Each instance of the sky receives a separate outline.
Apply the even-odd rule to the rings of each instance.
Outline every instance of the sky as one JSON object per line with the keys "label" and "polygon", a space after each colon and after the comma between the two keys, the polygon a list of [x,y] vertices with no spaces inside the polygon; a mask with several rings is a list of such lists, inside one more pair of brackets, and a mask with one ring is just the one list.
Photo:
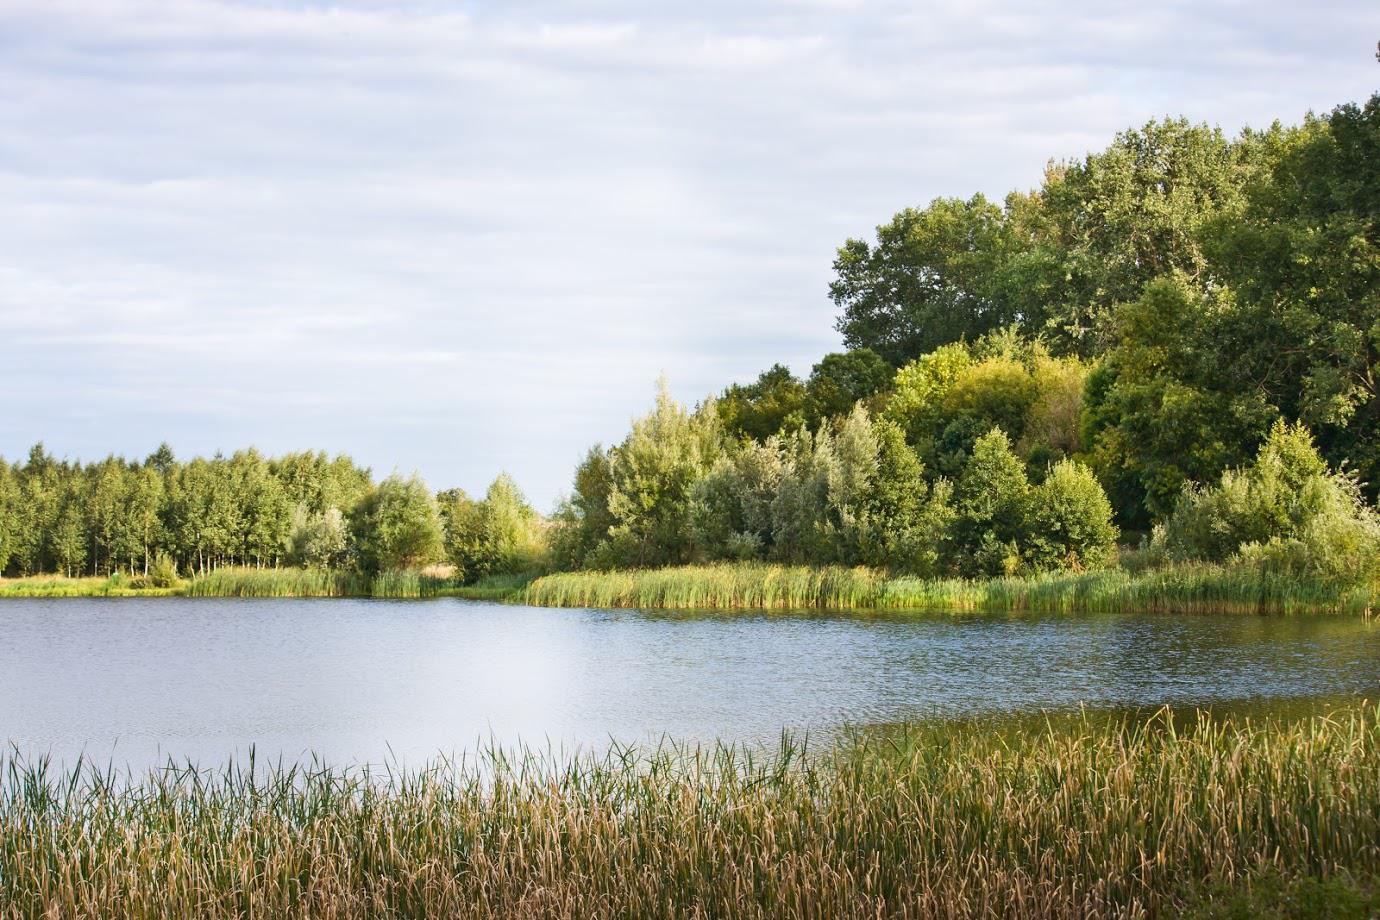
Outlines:
{"label": "sky", "polygon": [[0,457],[21,458],[36,440],[69,459],[145,455],[167,440],[181,458],[254,446],[269,454],[310,448],[349,453],[378,474],[421,472],[433,487],[479,491],[506,469],[544,511],[568,488],[574,466],[592,442],[614,443],[651,401],[659,374],[689,404],[780,361],[804,376],[823,354],[841,348],[828,291],[834,252],[849,237],[868,236],[899,209],[946,197],[1035,187],[1047,162],[1102,148],[1118,130],[1177,114],[1235,131],[1367,99],[1380,85],[1380,6],[1367,2],[871,2],[864,0],[737,2],[274,3],[197,0],[0,0]]}

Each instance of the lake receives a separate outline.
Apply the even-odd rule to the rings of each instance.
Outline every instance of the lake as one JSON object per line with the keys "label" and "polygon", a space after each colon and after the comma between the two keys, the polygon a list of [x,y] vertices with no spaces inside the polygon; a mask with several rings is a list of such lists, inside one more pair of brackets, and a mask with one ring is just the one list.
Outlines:
{"label": "lake", "polygon": [[883,614],[678,613],[540,608],[460,601],[171,599],[0,600],[0,735],[23,752],[68,760],[79,753],[141,769],[171,756],[213,766],[254,745],[261,754],[297,759],[315,754],[335,763],[417,762],[440,753],[464,752],[487,740],[590,747],[661,739],[769,742],[785,729],[824,738],[843,727],[923,718],[1074,707],[1132,707],[1278,701],[1380,693],[1380,627],[1358,619],[1210,616],[954,617]]}

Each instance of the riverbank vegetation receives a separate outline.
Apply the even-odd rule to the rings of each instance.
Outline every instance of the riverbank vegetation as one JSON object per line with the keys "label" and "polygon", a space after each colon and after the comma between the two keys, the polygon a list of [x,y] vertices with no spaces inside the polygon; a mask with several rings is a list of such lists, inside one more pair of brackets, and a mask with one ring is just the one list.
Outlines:
{"label": "riverbank vegetation", "polygon": [[[730,570],[632,577],[624,570],[739,563],[823,570],[791,579],[842,585],[836,570],[878,569],[872,580],[930,586],[910,593],[945,597],[1064,582],[1050,573],[1106,573],[1067,584],[1118,584],[1124,597],[1211,583],[1238,586],[1218,594],[1237,607],[1291,608],[1325,584],[1323,609],[1355,606],[1380,571],[1380,215],[1380,98],[1231,138],[1208,126],[1167,119],[1119,134],[1105,150],[1050,166],[1040,187],[993,202],[979,195],[903,210],[877,229],[875,241],[849,239],[838,251],[830,291],[847,351],[824,356],[804,380],[781,364],[688,408],[660,388],[653,408],[614,446],[594,446],[577,468],[570,493],[547,518],[535,512],[510,477],[499,476],[481,499],[455,489],[435,493],[417,476],[375,480],[348,458],[305,453],[267,459],[253,450],[179,463],[166,445],[143,461],[66,462],[35,446],[24,463],[0,463],[0,575],[64,574],[142,579],[153,588],[192,577],[195,592],[437,595],[486,581],[491,597],[544,573],[532,597],[684,597],[699,592],[716,603],[741,593],[712,587]],[[414,574],[442,561],[455,572],[446,585]],[[1153,600],[1152,607],[1178,608],[1195,588]],[[644,585],[696,582],[698,588],[620,588],[629,577]],[[804,587],[798,596],[848,598],[852,593]]]}
{"label": "riverbank vegetation", "polygon": [[919,724],[858,736],[811,755],[789,738],[771,756],[741,748],[622,750],[565,758],[486,751],[469,760],[375,773],[244,763],[215,772],[172,766],[131,782],[104,769],[7,760],[0,768],[0,916],[736,916],[1086,917],[1259,915],[1254,910],[1326,899],[1296,916],[1367,917],[1375,909],[1380,857],[1380,723],[1373,705],[1356,703],[1322,716],[1256,723],[1239,716],[1051,717],[1048,722]]}
{"label": "riverbank vegetation", "polygon": [[864,568],[781,566],[755,562],[656,569],[555,573],[540,577],[511,598],[540,606],[693,609],[846,609],[909,610],[939,613],[1077,613],[1138,611],[1162,613],[1222,612],[1256,614],[1344,613],[1370,615],[1380,609],[1380,579],[1358,585],[1325,578],[1263,572],[1242,567],[1191,565],[1132,573],[1122,569],[969,579],[929,579],[891,575],[883,570]]}

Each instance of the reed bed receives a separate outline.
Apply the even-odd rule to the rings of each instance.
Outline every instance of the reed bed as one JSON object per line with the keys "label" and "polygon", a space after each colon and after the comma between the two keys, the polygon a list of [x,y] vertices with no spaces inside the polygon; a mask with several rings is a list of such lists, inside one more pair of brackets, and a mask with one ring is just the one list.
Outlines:
{"label": "reed bed", "polygon": [[556,573],[538,578],[523,592],[526,603],[567,607],[629,607],[686,609],[757,608],[912,609],[945,612],[1105,612],[1135,610],[1176,613],[1217,612],[1288,614],[1301,613],[1371,613],[1380,601],[1376,586],[1349,586],[1229,567],[1187,566],[1134,574],[1118,569],[980,580],[889,577],[886,572],[864,568],[782,566],[758,564],[721,564],[644,570]]}
{"label": "reed bed", "polygon": [[11,597],[116,597],[139,596],[164,596],[180,593],[176,587],[148,587],[141,578],[119,575],[108,577],[88,577],[72,578],[54,575],[43,575],[21,578],[0,578],[0,598]]}
{"label": "reed bed", "polygon": [[345,570],[280,568],[224,567],[191,579],[184,588],[185,596],[198,597],[280,598],[368,596],[371,582],[367,577]]}
{"label": "reed bed", "polygon": [[47,762],[0,758],[0,917],[743,917],[1090,918],[1167,916],[1231,896],[1261,879],[1374,880],[1380,870],[1380,712],[1359,702],[1325,715],[1285,723],[1161,715],[1139,721],[1077,717],[997,731],[981,723],[919,726],[854,738],[812,757],[787,737],[772,757],[733,747],[628,749],[565,758],[497,750],[416,770],[366,771],[243,763],[212,772],[173,765],[135,780],[85,765],[66,771]]}

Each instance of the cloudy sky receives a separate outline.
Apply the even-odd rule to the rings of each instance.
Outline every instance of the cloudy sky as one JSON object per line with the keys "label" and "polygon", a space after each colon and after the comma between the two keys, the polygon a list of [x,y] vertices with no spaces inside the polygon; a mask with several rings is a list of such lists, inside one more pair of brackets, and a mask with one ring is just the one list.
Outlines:
{"label": "cloudy sky", "polygon": [[0,0],[0,455],[17,457],[40,438],[57,454],[92,460],[112,451],[141,457],[166,438],[182,456],[255,445],[268,452],[317,447],[349,452],[378,472],[420,470],[434,486],[480,489],[502,468],[514,474],[543,509],[567,486],[572,467],[589,443],[614,440],[649,401],[659,372],[687,402],[782,360],[801,373],[839,343],[827,294],[833,250],[911,203],[1036,185],[1047,158],[1083,155],[1120,129],[1171,112],[1237,129],[1365,98],[1380,85],[1380,10],[1366,2],[870,2],[866,0],[735,2],[278,3],[195,0]]}

